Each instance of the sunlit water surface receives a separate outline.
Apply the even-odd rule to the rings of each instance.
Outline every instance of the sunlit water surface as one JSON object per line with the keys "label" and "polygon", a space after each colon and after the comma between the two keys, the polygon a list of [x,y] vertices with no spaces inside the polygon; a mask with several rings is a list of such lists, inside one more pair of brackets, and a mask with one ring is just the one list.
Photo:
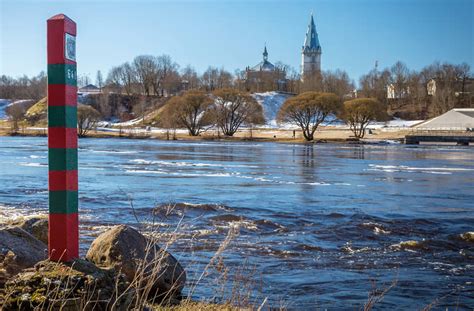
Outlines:
{"label": "sunlit water surface", "polygon": [[[419,309],[433,302],[438,307],[469,309],[474,308],[474,243],[461,238],[460,234],[474,231],[474,147],[442,147],[391,145],[315,145],[267,143],[195,142],[112,139],[80,139],[79,167],[81,234],[81,251],[83,256],[94,237],[111,225],[125,223],[149,231],[157,231],[164,245],[177,227],[178,239],[169,249],[183,263],[188,273],[187,293],[202,273],[204,268],[232,228],[236,233],[221,259],[208,270],[191,295],[197,299],[218,299],[231,295],[233,287],[244,289],[244,284],[252,286],[252,301],[258,305],[268,296],[267,305],[284,306],[293,309],[337,308],[360,309],[367,300],[368,295],[385,289],[396,282],[377,306],[384,309]],[[12,217],[47,211],[47,138],[22,138],[0,137],[0,217]],[[164,204],[176,204],[173,210],[167,212]],[[400,242],[417,241],[406,244]]]}

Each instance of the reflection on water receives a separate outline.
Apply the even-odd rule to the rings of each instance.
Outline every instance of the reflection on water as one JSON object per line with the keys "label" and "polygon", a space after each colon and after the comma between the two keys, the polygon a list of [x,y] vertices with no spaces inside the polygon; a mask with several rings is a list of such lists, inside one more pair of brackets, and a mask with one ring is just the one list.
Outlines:
{"label": "reflection on water", "polygon": [[[179,142],[108,139],[81,139],[79,151],[80,170],[81,250],[83,254],[96,235],[113,224],[126,223],[159,232],[161,240],[166,241],[179,222],[179,239],[171,249],[187,267],[190,282],[194,281],[231,228],[239,231],[224,254],[224,262],[232,275],[244,261],[258,273],[252,277],[262,283],[258,297],[268,297],[271,305],[279,306],[281,300],[294,309],[339,308],[359,309],[364,303],[375,279],[380,288],[397,279],[397,284],[377,306],[386,309],[419,309],[439,298],[438,306],[463,309],[473,309],[474,244],[472,238],[474,218],[474,149],[466,147],[455,147],[351,145],[300,145],[265,143]],[[47,147],[45,138],[0,138],[0,218],[47,211]],[[196,290],[195,297],[212,297],[220,285],[207,278]],[[172,209],[166,208],[169,202],[176,203]]]}

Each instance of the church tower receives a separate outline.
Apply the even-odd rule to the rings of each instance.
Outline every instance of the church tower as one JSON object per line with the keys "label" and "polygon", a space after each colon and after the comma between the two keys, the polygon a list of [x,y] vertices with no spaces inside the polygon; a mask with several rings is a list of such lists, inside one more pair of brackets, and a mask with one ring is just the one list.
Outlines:
{"label": "church tower", "polygon": [[302,80],[305,75],[321,71],[321,56],[322,52],[316,28],[313,17],[311,13],[311,17],[306,34],[305,40],[302,49],[301,74]]}

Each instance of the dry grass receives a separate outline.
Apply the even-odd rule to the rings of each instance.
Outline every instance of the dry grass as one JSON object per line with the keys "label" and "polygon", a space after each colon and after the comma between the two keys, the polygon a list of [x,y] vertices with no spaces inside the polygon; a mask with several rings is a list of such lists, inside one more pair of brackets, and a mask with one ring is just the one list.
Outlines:
{"label": "dry grass", "polygon": [[229,304],[218,304],[199,302],[187,302],[185,301],[178,305],[174,306],[151,306],[152,309],[156,311],[194,311],[198,310],[207,311],[230,311],[243,310]]}
{"label": "dry grass", "polygon": [[381,302],[389,291],[396,286],[398,280],[398,276],[392,283],[387,286],[380,288],[378,288],[375,280],[372,280],[372,291],[369,292],[368,299],[364,305],[363,308],[364,311],[369,311],[373,309],[373,308],[376,304]]}

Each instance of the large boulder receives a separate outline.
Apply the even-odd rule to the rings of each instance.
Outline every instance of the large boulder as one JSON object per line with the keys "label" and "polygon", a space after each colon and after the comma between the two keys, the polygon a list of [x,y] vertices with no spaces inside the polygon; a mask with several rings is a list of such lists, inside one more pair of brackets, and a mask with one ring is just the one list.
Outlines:
{"label": "large boulder", "polygon": [[135,301],[135,292],[121,275],[116,275],[114,270],[104,270],[85,260],[77,259],[74,262],[62,263],[45,260],[38,263],[33,268],[25,269],[7,282],[0,292],[0,304],[3,310],[66,310],[70,311],[91,310],[111,310],[124,311],[132,309],[132,305]]}
{"label": "large boulder", "polygon": [[171,254],[157,246],[153,241],[147,238],[131,227],[123,225],[113,227],[95,239],[87,253],[86,258],[90,261],[101,267],[113,268],[123,273],[127,279],[134,287],[143,289],[148,297],[155,301],[166,299],[172,300],[179,298],[186,280],[186,275],[184,270],[180,264]]}
{"label": "large boulder", "polygon": [[23,219],[21,219],[11,222],[10,226],[16,226],[21,228],[29,233],[39,240],[48,245],[48,215],[39,215]]}
{"label": "large boulder", "polygon": [[46,244],[40,241],[24,230],[18,227],[7,227],[0,229],[0,287],[2,287],[9,278],[26,268],[32,267],[38,262],[47,258],[47,248]]}

